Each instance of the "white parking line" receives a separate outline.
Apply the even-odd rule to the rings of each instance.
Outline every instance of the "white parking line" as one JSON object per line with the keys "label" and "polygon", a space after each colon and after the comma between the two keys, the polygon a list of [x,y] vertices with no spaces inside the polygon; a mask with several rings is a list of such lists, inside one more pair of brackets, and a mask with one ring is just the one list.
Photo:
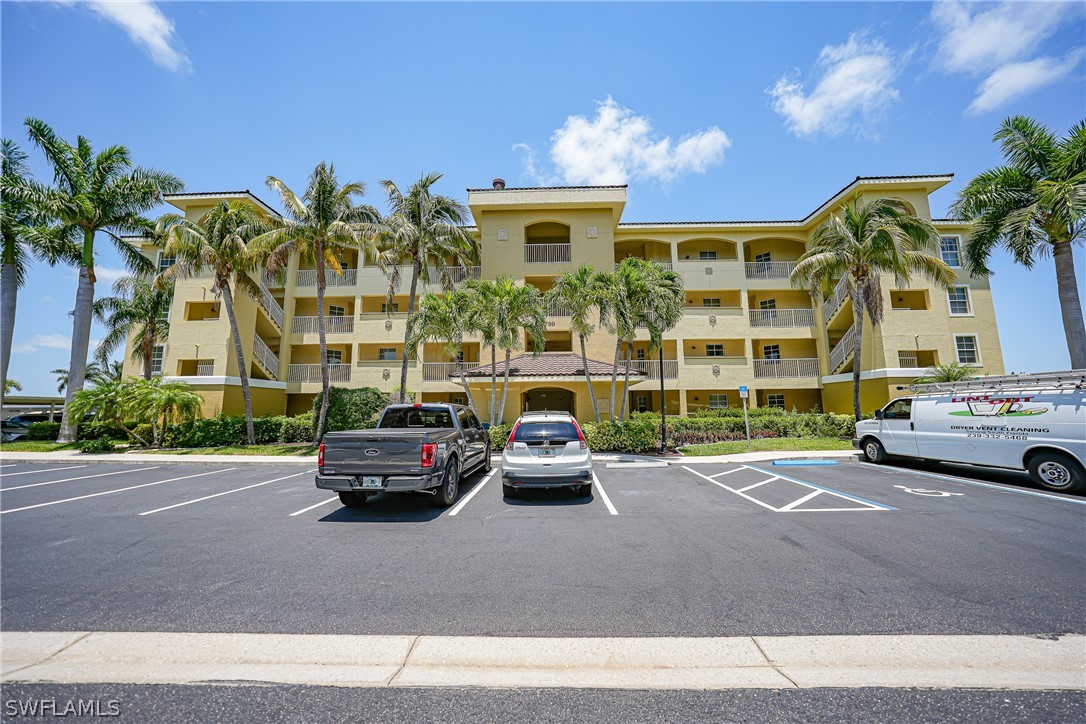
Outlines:
{"label": "white parking line", "polygon": [[879,465],[861,461],[861,465],[877,468],[890,473],[899,472],[936,479],[944,480],[1011,493],[1062,501],[1073,504],[1086,505],[1086,500],[1082,500],[1025,489],[1021,489],[1010,485],[990,484],[951,475],[925,472],[902,467]]}
{"label": "white parking line", "polygon": [[140,513],[138,515],[143,516],[189,505],[211,499],[234,493],[277,482],[302,475],[313,473],[317,469],[313,469],[298,473],[250,485],[235,489],[222,492],[192,500]]}
{"label": "white parking line", "polygon": [[611,515],[618,515],[617,511],[611,502],[599,479],[593,470],[592,475],[596,488],[600,494],[605,505],[608,509]]}
{"label": "white parking line", "polygon": [[56,501],[52,501],[18,508],[0,511],[0,515],[15,512],[44,507],[70,502],[142,488],[182,480],[209,475],[227,472],[237,468],[229,468],[227,469],[219,470],[180,477],[116,489]]}
{"label": "white parking line", "polygon": [[714,479],[721,476],[730,474],[741,471],[746,469],[744,465],[736,468],[719,473],[717,473],[711,476],[702,476],[710,479]]}
{"label": "white parking line", "polygon": [[749,486],[739,489],[734,492],[744,492],[761,486],[775,480],[779,480],[781,478],[778,476],[774,476],[767,479]]}
{"label": "white parking line", "polygon": [[824,492],[820,490],[814,490],[814,491],[794,501],[785,505],[778,509],[778,512],[787,512],[812,499],[817,496],[821,495]]}
{"label": "white parking line", "polygon": [[687,466],[682,466],[685,470],[706,480],[711,483],[740,496],[774,512],[778,512],[776,508],[765,503],[755,498],[738,491],[694,470]]}
{"label": "white parking line", "polygon": [[7,492],[22,489],[42,486],[74,481],[130,473],[157,469],[161,466],[151,466],[151,467],[128,469],[92,475],[81,476],[58,480],[35,483],[5,488],[0,489],[0,492]]}
{"label": "white parking line", "polygon": [[290,514],[289,517],[297,516],[314,509],[328,504],[339,500],[338,494],[337,496],[329,499],[310,506],[303,509]]}
{"label": "white parking line", "polygon": [[476,486],[462,499],[452,509],[448,514],[451,518],[456,515],[485,485],[495,474],[497,472],[497,468],[493,468],[480,483]]}
{"label": "white parking line", "polygon": [[[11,477],[18,475],[31,474],[40,474],[48,472],[56,472],[60,471],[88,467],[85,465],[78,465],[74,466],[54,467],[49,467],[19,472],[9,473],[0,473],[0,479]],[[1,467],[11,467],[9,466],[0,466]]]}

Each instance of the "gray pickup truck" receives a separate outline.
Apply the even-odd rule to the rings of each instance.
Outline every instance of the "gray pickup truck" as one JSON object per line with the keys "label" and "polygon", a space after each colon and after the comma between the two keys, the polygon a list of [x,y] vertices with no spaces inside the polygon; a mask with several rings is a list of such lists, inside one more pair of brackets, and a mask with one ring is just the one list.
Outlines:
{"label": "gray pickup truck", "polygon": [[432,495],[436,504],[443,507],[451,506],[458,499],[460,475],[477,470],[490,471],[490,437],[486,428],[468,407],[450,404],[415,404],[390,405],[384,411],[375,429],[327,433],[319,449],[316,487],[337,492],[343,505],[354,507],[364,505],[368,498],[380,492],[421,492]]}

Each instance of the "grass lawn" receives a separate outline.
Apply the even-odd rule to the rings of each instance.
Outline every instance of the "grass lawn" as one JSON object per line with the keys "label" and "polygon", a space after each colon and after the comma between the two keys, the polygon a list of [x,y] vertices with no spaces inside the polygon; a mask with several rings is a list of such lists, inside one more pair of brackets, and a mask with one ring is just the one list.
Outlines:
{"label": "grass lawn", "polygon": [[21,440],[13,442],[0,443],[0,452],[50,452],[62,450],[72,450],[77,449],[77,444],[73,443],[61,444],[54,441],[38,441]]}
{"label": "grass lawn", "polygon": [[768,438],[752,440],[749,451],[745,440],[732,441],[684,446],[678,449],[686,456],[702,456],[743,453],[750,451],[809,451],[832,450],[852,450],[852,444],[850,440],[844,440],[836,438]]}
{"label": "grass lawn", "polygon": [[152,454],[199,455],[276,455],[280,456],[293,455],[316,455],[317,448],[307,443],[299,443],[297,444],[271,444],[248,446],[237,445],[216,447],[152,450],[143,451]]}

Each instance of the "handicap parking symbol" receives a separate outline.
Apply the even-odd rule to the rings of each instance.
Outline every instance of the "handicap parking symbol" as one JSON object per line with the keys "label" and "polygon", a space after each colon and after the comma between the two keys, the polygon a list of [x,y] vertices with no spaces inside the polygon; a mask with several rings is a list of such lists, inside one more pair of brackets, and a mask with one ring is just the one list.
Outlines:
{"label": "handicap parking symbol", "polygon": [[963,496],[963,493],[954,493],[945,491],[933,490],[918,488],[911,488],[901,485],[896,485],[893,487],[901,489],[908,493],[925,497],[940,497]]}

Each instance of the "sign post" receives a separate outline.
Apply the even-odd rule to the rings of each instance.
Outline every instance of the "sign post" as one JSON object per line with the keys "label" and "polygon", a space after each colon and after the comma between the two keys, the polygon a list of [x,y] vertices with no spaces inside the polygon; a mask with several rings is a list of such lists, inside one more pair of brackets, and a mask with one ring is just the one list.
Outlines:
{"label": "sign post", "polygon": [[751,447],[750,429],[749,422],[747,401],[748,399],[748,386],[739,386],[739,394],[742,400],[743,404],[744,419],[748,451]]}

